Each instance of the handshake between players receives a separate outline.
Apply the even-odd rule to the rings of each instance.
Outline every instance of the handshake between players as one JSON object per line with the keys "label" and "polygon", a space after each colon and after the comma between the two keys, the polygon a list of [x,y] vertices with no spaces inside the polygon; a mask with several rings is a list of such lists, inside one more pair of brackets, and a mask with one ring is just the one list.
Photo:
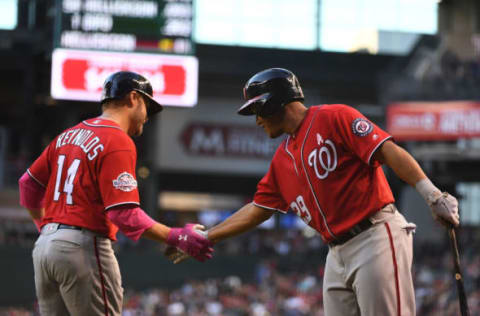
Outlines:
{"label": "handshake between players", "polygon": [[180,254],[184,254],[185,257],[190,256],[199,261],[203,262],[211,258],[213,253],[213,243],[207,239],[203,231],[204,227],[198,224],[187,224],[182,228],[172,228],[169,233],[166,242],[168,247],[166,252],[176,250]]}
{"label": "handshake between players", "polygon": [[[268,218],[272,215],[271,211],[257,206],[253,203],[249,203],[223,222],[207,230],[201,224],[188,224],[183,228],[172,229],[167,241],[168,246],[165,251],[165,256],[175,264],[179,263],[190,257],[192,257],[202,262],[213,257],[213,246],[215,242],[236,235],[253,228]],[[459,225],[458,204],[456,198],[445,192],[434,190],[428,196],[427,203],[431,210],[433,218],[446,227],[456,227]],[[420,190],[422,195],[430,190]],[[210,236],[209,232],[214,232],[214,236]]]}

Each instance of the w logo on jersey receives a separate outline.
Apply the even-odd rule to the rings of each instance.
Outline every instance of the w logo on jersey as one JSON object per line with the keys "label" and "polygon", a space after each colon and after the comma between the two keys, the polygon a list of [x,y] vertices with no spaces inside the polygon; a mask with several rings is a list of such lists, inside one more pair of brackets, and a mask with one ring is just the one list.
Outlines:
{"label": "w logo on jersey", "polygon": [[329,173],[335,170],[337,166],[337,154],[335,146],[332,141],[328,139],[324,141],[322,137],[317,133],[317,142],[320,147],[314,149],[308,156],[308,163],[310,167],[313,167],[316,177],[320,179],[324,179],[328,177]]}

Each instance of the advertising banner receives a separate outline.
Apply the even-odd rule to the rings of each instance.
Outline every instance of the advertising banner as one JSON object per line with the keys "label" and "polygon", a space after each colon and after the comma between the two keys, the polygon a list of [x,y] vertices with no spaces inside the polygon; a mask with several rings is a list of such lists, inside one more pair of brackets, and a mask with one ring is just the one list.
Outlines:
{"label": "advertising banner", "polygon": [[226,175],[261,176],[267,172],[270,162],[278,146],[285,137],[279,137],[272,140],[255,121],[255,117],[238,115],[235,110],[244,102],[240,97],[229,99],[218,97],[200,98],[197,106],[187,110],[183,108],[170,108],[164,111],[154,119],[158,120],[156,135],[160,135],[155,146],[156,152],[156,167],[162,171],[175,172],[189,172],[208,173]]}
{"label": "advertising banner", "polygon": [[465,138],[480,137],[480,102],[466,101],[451,101],[449,102],[413,102],[397,103],[389,105],[387,109],[387,130],[395,139],[400,141],[417,140],[433,141],[440,140],[455,140],[461,138]]}
{"label": "advertising banner", "polygon": [[64,49],[55,49],[52,55],[52,69],[51,92],[52,97],[56,99],[62,99],[84,101],[100,101],[103,82],[110,74],[122,70],[134,71],[143,75],[152,83],[154,98],[163,105],[191,107],[197,103],[198,83],[198,61],[196,57],[192,56],[166,55],[155,54],[88,51]]}

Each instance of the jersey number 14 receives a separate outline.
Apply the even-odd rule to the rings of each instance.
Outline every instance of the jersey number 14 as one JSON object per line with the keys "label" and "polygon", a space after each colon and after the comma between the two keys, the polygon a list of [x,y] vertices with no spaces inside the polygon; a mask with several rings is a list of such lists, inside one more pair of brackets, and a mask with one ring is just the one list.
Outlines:
{"label": "jersey number 14", "polygon": [[[67,171],[67,175],[63,187],[63,192],[67,194],[66,203],[72,206],[73,202],[72,195],[74,186],[74,182],[80,163],[80,159],[74,159],[70,165]],[[63,168],[66,156],[64,155],[59,155],[57,163],[58,167],[57,171],[55,187],[54,194],[54,201],[58,201],[61,193],[59,190],[61,186],[60,182],[61,182]]]}

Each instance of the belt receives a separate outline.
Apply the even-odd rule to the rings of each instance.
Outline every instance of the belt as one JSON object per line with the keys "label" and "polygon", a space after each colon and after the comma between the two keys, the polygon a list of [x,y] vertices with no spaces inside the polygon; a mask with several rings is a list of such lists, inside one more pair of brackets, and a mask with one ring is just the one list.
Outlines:
{"label": "belt", "polygon": [[371,218],[366,218],[354,226],[348,231],[330,242],[329,245],[335,246],[340,245],[345,243],[357,235],[367,230],[374,225],[370,219]]}
{"label": "belt", "polygon": [[81,227],[69,225],[63,224],[59,224],[57,228],[58,229],[67,229],[78,230],[82,230],[83,228]]}

